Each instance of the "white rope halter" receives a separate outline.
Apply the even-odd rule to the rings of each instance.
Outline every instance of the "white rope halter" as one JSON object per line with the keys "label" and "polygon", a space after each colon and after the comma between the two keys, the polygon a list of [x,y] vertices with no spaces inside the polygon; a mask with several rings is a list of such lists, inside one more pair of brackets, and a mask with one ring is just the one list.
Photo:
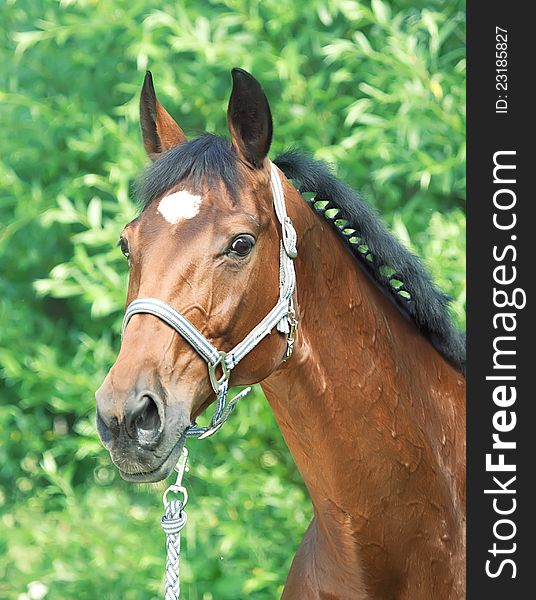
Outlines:
{"label": "white rope halter", "polygon": [[[287,334],[287,348],[284,359],[288,359],[292,353],[297,322],[293,302],[296,280],[293,260],[297,254],[296,246],[297,238],[291,219],[287,216],[283,190],[279,174],[274,164],[270,162],[271,174],[271,187],[275,212],[282,229],[282,239],[280,243],[280,256],[279,299],[275,306],[257,326],[239,343],[227,353],[219,350],[185,317],[167,303],[155,298],[136,299],[127,307],[122,326],[122,338],[132,315],[143,313],[154,315],[169,325],[187,341],[207,363],[210,381],[217,398],[216,410],[208,427],[198,427],[194,424],[187,431],[187,435],[201,439],[211,436],[220,428],[227,419],[239,399],[249,393],[250,387],[243,390],[226,405],[229,380],[232,369],[276,327],[278,331]],[[223,372],[219,378],[216,373],[218,365]]]}

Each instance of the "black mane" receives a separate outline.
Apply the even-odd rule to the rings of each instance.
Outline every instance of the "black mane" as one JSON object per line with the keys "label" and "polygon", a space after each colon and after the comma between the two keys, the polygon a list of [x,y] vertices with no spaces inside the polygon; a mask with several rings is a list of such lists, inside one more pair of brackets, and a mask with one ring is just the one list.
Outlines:
{"label": "black mane", "polygon": [[[363,265],[377,284],[393,297],[400,307],[441,354],[461,371],[465,371],[465,338],[452,324],[448,310],[449,299],[434,283],[419,259],[413,255],[386,229],[381,220],[356,192],[336,178],[324,163],[294,150],[277,157],[274,161],[290,180],[295,180],[300,193],[313,193],[315,197],[307,202],[319,213],[329,220],[347,243],[359,263]],[[178,145],[162,155],[146,169],[136,183],[136,193],[143,211],[155,198],[164,194],[183,180],[188,180],[195,189],[222,182],[233,198],[238,198],[242,180],[238,156],[229,142],[221,137],[205,134],[198,138]]]}
{"label": "black mane", "polygon": [[409,252],[385,227],[375,213],[356,192],[335,177],[324,163],[313,159],[293,149],[278,157],[274,162],[289,179],[295,180],[300,193],[312,193],[316,196],[307,202],[330,221],[345,240],[355,256],[379,285],[385,289],[411,318],[419,329],[442,355],[459,369],[465,372],[465,338],[452,324],[448,307],[450,300],[434,283],[420,260]]}

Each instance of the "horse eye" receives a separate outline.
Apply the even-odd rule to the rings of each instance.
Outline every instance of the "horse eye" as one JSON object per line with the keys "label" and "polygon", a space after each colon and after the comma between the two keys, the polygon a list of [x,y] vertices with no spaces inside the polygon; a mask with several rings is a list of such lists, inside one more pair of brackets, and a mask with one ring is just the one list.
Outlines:
{"label": "horse eye", "polygon": [[248,235],[241,235],[234,239],[230,247],[230,252],[240,257],[245,257],[250,253],[254,246],[255,240],[252,236]]}
{"label": "horse eye", "polygon": [[129,258],[130,255],[128,245],[125,239],[124,238],[120,238],[117,245],[119,246],[121,251],[126,258]]}

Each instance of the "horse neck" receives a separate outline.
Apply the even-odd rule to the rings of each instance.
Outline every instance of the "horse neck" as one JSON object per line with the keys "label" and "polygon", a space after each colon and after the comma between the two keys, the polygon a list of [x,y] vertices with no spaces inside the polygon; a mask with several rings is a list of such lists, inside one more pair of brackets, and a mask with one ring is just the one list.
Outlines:
{"label": "horse neck", "polygon": [[463,491],[464,435],[464,379],[432,346],[394,304],[368,277],[331,227],[306,206],[302,198],[286,186],[288,211],[298,231],[299,253],[296,261],[298,310],[300,322],[294,354],[291,359],[262,383],[286,442],[309,490],[317,517],[330,510],[330,503],[349,514],[359,514],[369,519],[371,513],[390,502],[397,483],[412,482],[403,488],[409,502],[423,495],[445,509],[447,521],[458,516]]}

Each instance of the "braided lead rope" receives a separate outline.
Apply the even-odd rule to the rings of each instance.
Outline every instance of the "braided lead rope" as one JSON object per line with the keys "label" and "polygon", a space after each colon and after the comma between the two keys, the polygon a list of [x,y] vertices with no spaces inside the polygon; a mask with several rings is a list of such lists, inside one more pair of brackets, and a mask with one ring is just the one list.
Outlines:
{"label": "braided lead rope", "polygon": [[[188,452],[184,446],[178,462],[175,468],[177,475],[176,482],[168,487],[163,495],[163,501],[165,512],[161,519],[161,525],[166,535],[166,558],[165,581],[165,600],[179,600],[180,594],[180,533],[187,521],[187,516],[184,509],[188,500],[188,495],[186,490],[182,485],[182,480],[186,467]],[[178,499],[168,500],[168,496],[169,492],[183,495],[182,501]]]}
{"label": "braided lead rope", "polygon": [[182,502],[178,500],[171,500],[167,505],[164,515],[160,521],[166,535],[166,548],[165,591],[164,596],[165,600],[179,600],[180,596],[180,533],[187,521],[187,516],[183,508]]}

